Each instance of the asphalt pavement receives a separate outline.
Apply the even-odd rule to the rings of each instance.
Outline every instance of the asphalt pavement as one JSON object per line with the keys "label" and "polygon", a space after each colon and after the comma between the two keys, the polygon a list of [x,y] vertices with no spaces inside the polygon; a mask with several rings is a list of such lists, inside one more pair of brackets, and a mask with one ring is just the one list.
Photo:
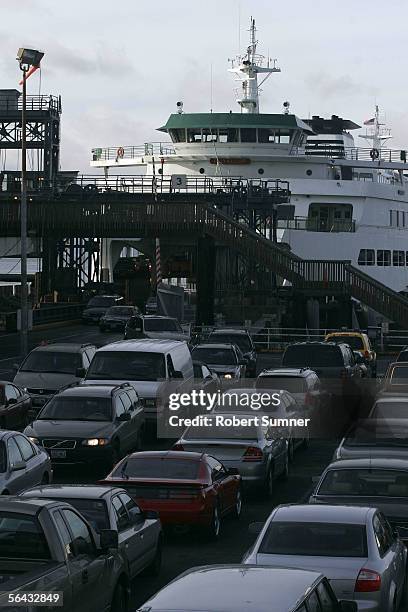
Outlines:
{"label": "asphalt pavement", "polygon": [[[286,481],[276,481],[273,500],[264,500],[254,494],[245,496],[242,514],[240,520],[226,519],[223,523],[221,536],[218,542],[211,542],[203,535],[195,531],[175,534],[166,534],[162,569],[158,578],[139,577],[134,582],[130,609],[135,610],[153,594],[182,572],[195,566],[218,563],[239,563],[247,549],[251,546],[256,538],[247,531],[251,522],[264,521],[276,504],[293,503],[307,501],[312,487],[312,478],[319,475],[330,460],[337,443],[337,440],[311,440],[309,448],[297,451],[294,462],[291,466],[289,477]],[[91,342],[99,346],[120,339],[122,335],[114,334],[103,334],[95,327],[89,327],[76,324],[67,325],[32,331],[30,335],[30,347],[40,344],[42,341]],[[0,379],[13,379],[13,363],[19,361],[19,342],[17,334],[1,334],[0,339],[1,356],[0,363]],[[92,482],[95,478],[90,474],[81,474],[75,470],[67,471],[55,472],[54,482]],[[259,354],[258,369],[278,366],[280,362],[280,354]],[[170,441],[164,440],[147,444],[149,448],[166,448]],[[378,371],[379,375],[384,371],[391,357],[380,359]]]}

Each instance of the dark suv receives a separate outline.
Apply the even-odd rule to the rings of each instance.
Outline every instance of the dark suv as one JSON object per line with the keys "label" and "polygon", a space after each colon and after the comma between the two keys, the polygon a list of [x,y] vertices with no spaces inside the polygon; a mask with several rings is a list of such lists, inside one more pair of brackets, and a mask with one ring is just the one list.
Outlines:
{"label": "dark suv", "polygon": [[205,343],[226,344],[236,344],[247,361],[246,372],[246,376],[253,378],[256,376],[257,364],[257,356],[255,346],[249,332],[245,329],[217,329],[212,331],[206,340]]}
{"label": "dark suv", "polygon": [[139,447],[141,442],[144,424],[144,411],[135,389],[128,382],[120,385],[98,384],[83,384],[70,386],[53,396],[39,414],[36,420],[27,427],[24,432],[33,442],[42,446],[47,450],[53,463],[66,465],[102,463],[106,467],[110,467],[120,459],[122,455]]}

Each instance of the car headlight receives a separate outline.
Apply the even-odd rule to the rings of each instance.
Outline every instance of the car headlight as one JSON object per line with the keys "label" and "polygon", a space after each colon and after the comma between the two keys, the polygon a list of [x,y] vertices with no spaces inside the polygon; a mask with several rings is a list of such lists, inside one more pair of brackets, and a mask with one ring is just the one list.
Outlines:
{"label": "car headlight", "polygon": [[27,436],[30,441],[35,444],[39,444],[39,439],[37,437]]}
{"label": "car headlight", "polygon": [[105,438],[95,438],[91,439],[83,440],[82,445],[95,447],[96,446],[104,446],[108,444],[109,440]]}
{"label": "car headlight", "polygon": [[231,379],[233,378],[232,374],[228,373],[226,375],[225,373],[223,377],[226,379]]}

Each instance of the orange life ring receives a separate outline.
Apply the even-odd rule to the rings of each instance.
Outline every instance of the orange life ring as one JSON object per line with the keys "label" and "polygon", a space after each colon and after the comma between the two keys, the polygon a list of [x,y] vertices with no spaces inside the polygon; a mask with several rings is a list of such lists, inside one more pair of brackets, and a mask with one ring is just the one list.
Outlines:
{"label": "orange life ring", "polygon": [[119,158],[123,158],[124,156],[124,149],[123,147],[119,147],[117,150],[117,157]]}

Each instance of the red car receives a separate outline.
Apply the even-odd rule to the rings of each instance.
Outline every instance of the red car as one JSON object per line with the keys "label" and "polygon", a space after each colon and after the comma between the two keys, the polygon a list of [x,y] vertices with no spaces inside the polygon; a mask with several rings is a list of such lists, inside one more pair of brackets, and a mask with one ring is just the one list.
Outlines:
{"label": "red car", "polygon": [[174,451],[145,451],[131,454],[118,463],[102,483],[124,488],[137,502],[144,511],[157,511],[163,525],[195,525],[204,526],[214,539],[220,535],[221,518],[231,513],[236,519],[240,516],[242,504],[241,491],[241,479],[236,469],[228,470],[214,457],[201,453]]}

